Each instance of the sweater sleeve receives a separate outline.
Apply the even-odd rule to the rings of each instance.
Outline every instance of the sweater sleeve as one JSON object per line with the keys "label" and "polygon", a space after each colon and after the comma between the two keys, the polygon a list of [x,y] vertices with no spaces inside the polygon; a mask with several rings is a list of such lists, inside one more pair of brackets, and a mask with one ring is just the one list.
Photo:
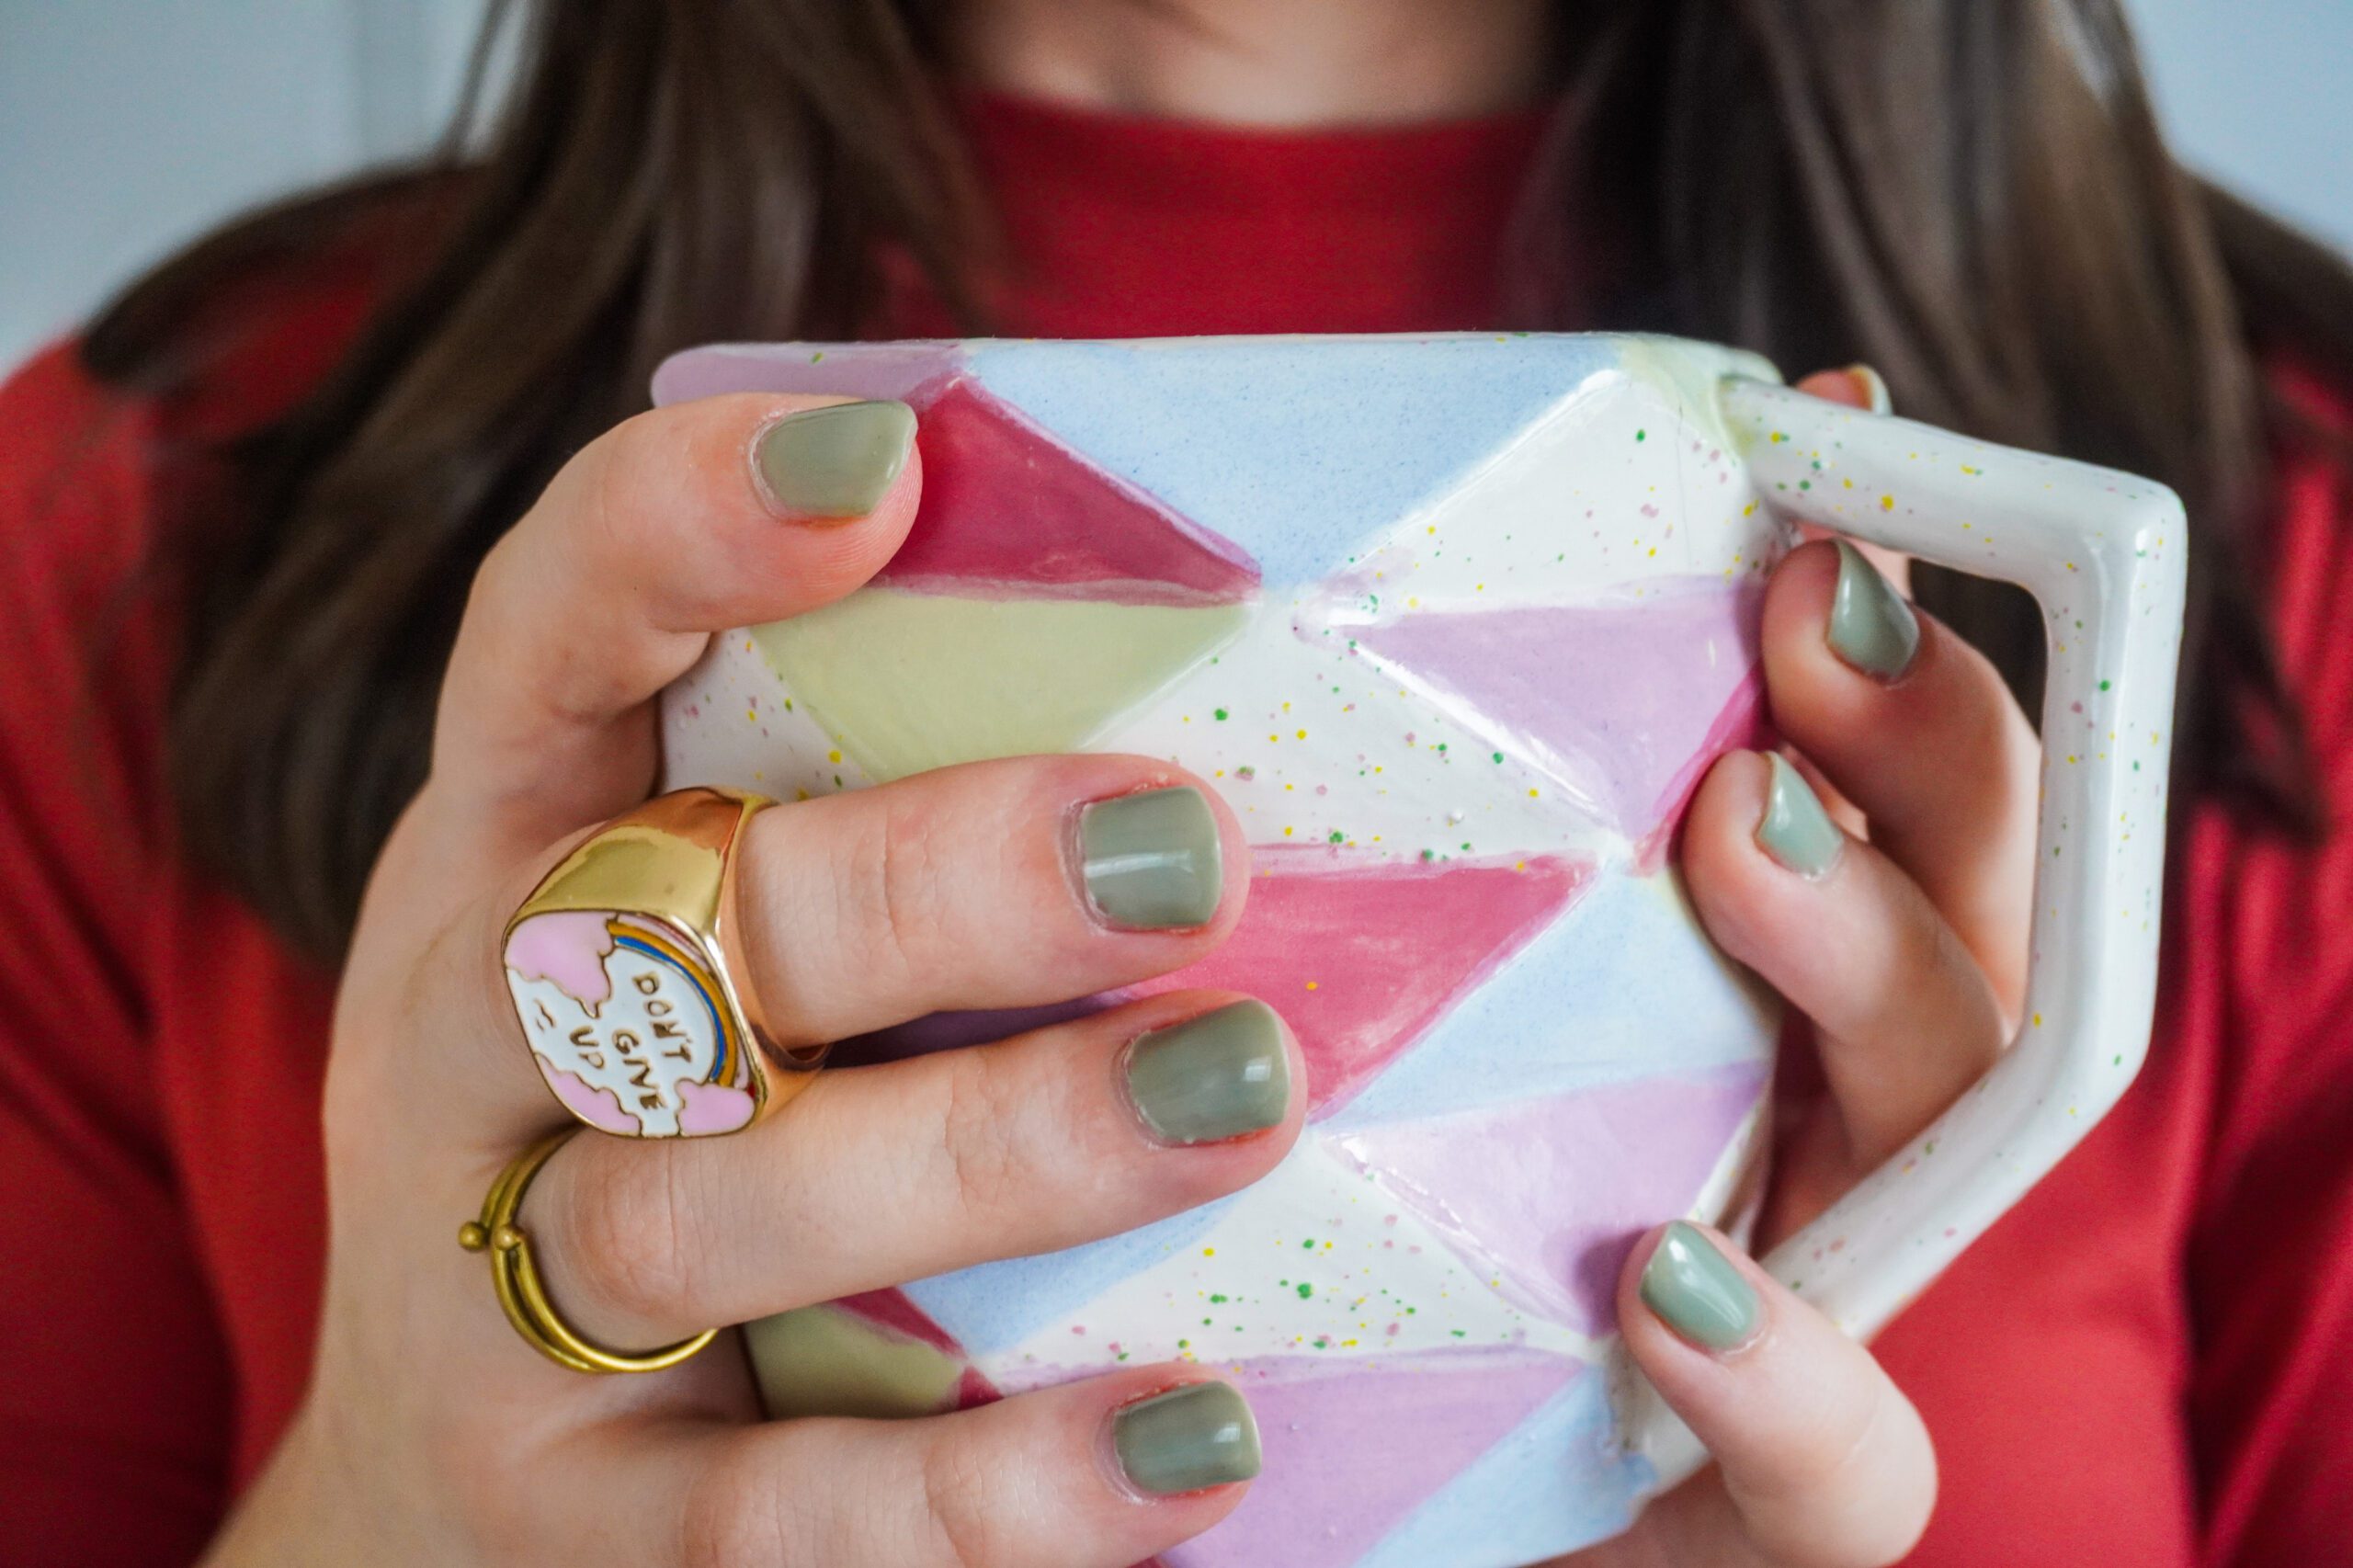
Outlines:
{"label": "sweater sleeve", "polygon": [[0,1540],[10,1561],[62,1565],[161,1564],[191,1560],[213,1530],[223,1501],[232,1415],[229,1363],[169,1154],[153,1056],[141,935],[160,833],[154,778],[168,638],[140,582],[152,532],[153,429],[141,403],[101,391],[63,345],[35,359],[0,388],[0,1335],[9,1368],[0,1379]]}
{"label": "sweater sleeve", "polygon": [[2282,456],[2274,546],[2276,623],[2283,662],[2304,714],[2334,832],[2320,848],[2239,834],[2216,818],[2199,821],[2186,842],[2191,901],[2207,913],[2188,949],[2218,1015],[2211,1140],[2186,1262],[2195,1353],[2188,1388],[2190,1431],[2204,1497],[2206,1561],[2219,1568],[2313,1568],[2353,1562],[2353,418],[2341,400],[2292,380],[2286,386],[2307,427]]}

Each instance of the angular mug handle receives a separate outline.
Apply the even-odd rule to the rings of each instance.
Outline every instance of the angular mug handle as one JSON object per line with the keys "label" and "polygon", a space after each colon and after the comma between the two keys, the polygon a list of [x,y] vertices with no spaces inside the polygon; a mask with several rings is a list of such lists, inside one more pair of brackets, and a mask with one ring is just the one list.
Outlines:
{"label": "angular mug handle", "polygon": [[[2019,1037],[1994,1068],[1921,1134],[1762,1261],[1772,1275],[1859,1338],[1874,1335],[2072,1148],[2131,1085],[2149,1045],[2155,990],[2169,747],[2188,545],[2182,503],[2165,486],[2118,472],[2019,451],[1735,377],[1721,383],[1722,408],[1757,489],[1776,513],[1949,567],[2018,583],[2035,596],[2047,624],[2049,650],[2030,961]],[[1630,1442],[1655,1466],[1662,1491],[1695,1471],[1707,1456],[1685,1426],[1644,1386],[1630,1418]]]}

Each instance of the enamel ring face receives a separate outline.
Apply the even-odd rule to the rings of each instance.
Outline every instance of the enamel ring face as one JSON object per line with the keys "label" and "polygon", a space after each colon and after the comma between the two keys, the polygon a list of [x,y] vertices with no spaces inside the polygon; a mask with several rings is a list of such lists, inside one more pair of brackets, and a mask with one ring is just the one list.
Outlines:
{"label": "enamel ring face", "polygon": [[700,1136],[736,1131],[787,1102],[813,1078],[824,1048],[781,1049],[767,1033],[734,937],[734,865],[744,826],[770,801],[744,792],[698,788],[661,795],[597,832],[551,872],[508,922],[501,952],[506,984],[538,1069],[558,1100],[579,1120],[604,1132],[634,1137]]}

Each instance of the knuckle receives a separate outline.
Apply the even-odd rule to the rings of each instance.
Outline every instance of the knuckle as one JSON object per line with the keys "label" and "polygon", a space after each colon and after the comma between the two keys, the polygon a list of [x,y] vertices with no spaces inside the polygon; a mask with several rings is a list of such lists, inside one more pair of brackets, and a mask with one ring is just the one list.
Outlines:
{"label": "knuckle", "polygon": [[984,1226],[1034,1203],[1037,1196],[1026,1176],[1029,1167],[1024,1153],[1028,1142],[1020,1125],[1027,1108],[989,1051],[959,1051],[942,1077],[940,1119],[940,1144],[952,1193],[952,1208],[968,1226]]}
{"label": "knuckle", "polygon": [[969,1445],[940,1441],[930,1446],[923,1458],[921,1473],[928,1541],[920,1561],[945,1568],[980,1568],[1013,1561],[1005,1551],[991,1499],[997,1491],[987,1466]]}
{"label": "knuckle", "polygon": [[1751,1502],[1782,1506],[1802,1505],[1826,1509],[1870,1483],[1871,1473],[1883,1460],[1891,1435],[1888,1420],[1889,1401],[1882,1383],[1855,1397],[1826,1399],[1806,1422],[1790,1432],[1768,1462],[1756,1466],[1740,1481],[1740,1489]]}
{"label": "knuckle", "polygon": [[746,1568],[755,1564],[784,1568],[814,1568],[827,1560],[803,1542],[791,1499],[798,1494],[792,1477],[779,1475],[774,1459],[759,1449],[740,1449],[735,1457],[699,1468],[680,1507],[678,1557],[683,1568]]}
{"label": "knuckle", "polygon": [[636,1318],[665,1319],[673,1315],[677,1303],[704,1296],[704,1258],[689,1240],[692,1206],[682,1187],[681,1162],[675,1148],[658,1145],[622,1151],[594,1150],[596,1156],[570,1161],[550,1214],[539,1228],[552,1227],[557,1242],[554,1261],[574,1289],[585,1290],[610,1312]]}
{"label": "knuckle", "polygon": [[932,814],[894,801],[885,810],[881,832],[876,895],[883,933],[904,969],[910,973],[922,971],[943,949],[938,844]]}

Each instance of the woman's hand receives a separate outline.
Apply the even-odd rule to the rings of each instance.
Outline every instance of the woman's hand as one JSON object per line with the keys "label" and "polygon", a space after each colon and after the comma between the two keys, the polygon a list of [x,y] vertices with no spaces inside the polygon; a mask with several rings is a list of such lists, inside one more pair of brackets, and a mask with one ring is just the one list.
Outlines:
{"label": "woman's hand", "polygon": [[[1824,540],[1804,544],[1778,568],[1766,597],[1762,652],[1773,718],[1802,766],[1748,752],[1720,758],[1699,791],[1683,829],[1682,862],[1695,904],[1714,939],[1772,984],[1809,1023],[1820,1067],[1813,1085],[1776,1108],[1783,1128],[1757,1241],[1765,1248],[1806,1222],[1921,1130],[1985,1072],[2012,1038],[2024,985],[2038,797],[2039,741],[1990,664],[1947,629],[1909,610],[1863,553]],[[1714,1233],[1678,1224],[1637,1246],[1620,1282],[1619,1303],[1626,1343],[1654,1385],[1711,1451],[1715,1464],[1651,1507],[1631,1534],[1572,1560],[1580,1568],[1877,1568],[1904,1557],[1926,1526],[1937,1490],[1934,1453],[1916,1412],[1868,1352]],[[1877,378],[1844,372],[1810,378],[1802,390],[1870,407]]]}
{"label": "woman's hand", "polygon": [[[824,400],[737,395],[642,415],[585,449],[485,561],[449,668],[427,782],[389,842],[370,888],[340,994],[325,1096],[331,1257],[312,1390],[275,1460],[214,1549],[212,1562],[689,1564],[790,1562],[835,1568],[1132,1563],[1199,1532],[1235,1506],[1256,1454],[1239,1401],[1192,1366],[1142,1367],[928,1420],[759,1422],[748,1369],[732,1336],[665,1374],[585,1377],[540,1358],[501,1317],[486,1261],[456,1242],[500,1168],[562,1119],[517,1030],[500,970],[501,926],[547,869],[589,831],[645,798],[656,773],[655,693],[695,663],[713,631],[801,613],[850,593],[890,558],[910,526],[921,481],[901,408],[780,423]],[[1263,1009],[1243,1019],[1254,1062],[1228,1048],[1161,1052],[1153,1074],[1128,1074],[1130,1042],[1236,1000],[1199,992],[1165,994],[978,1049],[824,1074],[780,1114],[734,1136],[678,1142],[576,1136],[548,1163],[522,1212],[552,1300],[587,1338],[624,1350],[993,1258],[1051,1250],[1134,1227],[1240,1188],[1275,1165],[1297,1136],[1304,1100],[1294,1043]],[[981,764],[758,813],[740,851],[744,947],[772,1028],[793,1043],[838,1039],[949,1007],[1017,1007],[1111,989],[1182,967],[1220,943],[1240,915],[1248,868],[1237,824],[1206,786],[1162,762],[1085,756]],[[1092,803],[1175,786],[1199,790],[1188,843],[1168,848],[1223,864],[1197,907],[1145,930],[1108,919],[1075,851],[1074,816]],[[1208,1383],[1134,1421],[1120,1413],[1165,1390]]]}

